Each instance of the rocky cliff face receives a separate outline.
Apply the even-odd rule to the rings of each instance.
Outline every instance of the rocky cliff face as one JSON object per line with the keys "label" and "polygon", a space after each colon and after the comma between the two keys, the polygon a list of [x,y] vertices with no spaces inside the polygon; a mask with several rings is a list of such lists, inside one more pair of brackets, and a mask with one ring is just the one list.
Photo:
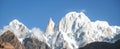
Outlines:
{"label": "rocky cliff face", "polygon": [[26,49],[52,49],[47,45],[45,44],[47,43],[42,42],[37,39],[33,38],[27,38],[23,40],[25,48]]}

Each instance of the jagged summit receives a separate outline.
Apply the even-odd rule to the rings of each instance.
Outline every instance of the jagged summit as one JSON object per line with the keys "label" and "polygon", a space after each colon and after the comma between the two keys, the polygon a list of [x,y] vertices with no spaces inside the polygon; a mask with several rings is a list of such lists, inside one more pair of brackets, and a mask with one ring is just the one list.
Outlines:
{"label": "jagged summit", "polygon": [[19,20],[15,19],[13,20],[8,24],[11,25],[22,24]]}
{"label": "jagged summit", "polygon": [[50,18],[48,24],[46,28],[45,35],[46,33],[46,36],[52,35],[54,32],[54,28],[55,24],[53,20],[51,19],[53,18]]}
{"label": "jagged summit", "polygon": [[14,27],[16,29],[23,29],[21,31],[26,28],[27,28],[25,25],[18,20],[16,19],[15,19],[9,23],[9,26]]}

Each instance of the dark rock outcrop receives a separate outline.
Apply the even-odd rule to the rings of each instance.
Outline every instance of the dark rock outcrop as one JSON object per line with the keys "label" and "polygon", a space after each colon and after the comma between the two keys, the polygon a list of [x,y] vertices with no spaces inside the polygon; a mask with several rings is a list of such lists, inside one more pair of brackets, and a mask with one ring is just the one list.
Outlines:
{"label": "dark rock outcrop", "polygon": [[85,46],[81,48],[78,49],[120,49],[120,40],[116,41],[116,42],[112,44],[113,43],[101,42],[95,42],[88,44]]}
{"label": "dark rock outcrop", "polygon": [[116,48],[120,49],[120,40],[117,40],[114,45],[115,45]]}
{"label": "dark rock outcrop", "polygon": [[[5,48],[7,46],[7,47],[9,46],[9,47],[11,47],[11,48],[14,47],[15,49],[24,49],[24,46],[19,41],[16,36],[14,35],[14,33],[8,30],[8,31],[7,31],[5,33],[0,36],[0,46],[1,48]],[[8,45],[8,46],[7,45]]]}
{"label": "dark rock outcrop", "polygon": [[26,49],[51,49],[46,43],[42,42],[37,39],[33,38],[27,38],[23,40],[25,48]]}

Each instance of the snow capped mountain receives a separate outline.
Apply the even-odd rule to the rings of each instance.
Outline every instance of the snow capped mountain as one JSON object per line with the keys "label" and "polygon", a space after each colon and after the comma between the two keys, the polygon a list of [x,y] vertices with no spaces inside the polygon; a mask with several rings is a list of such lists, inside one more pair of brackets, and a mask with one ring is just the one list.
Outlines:
{"label": "snow capped mountain", "polygon": [[[120,27],[116,26],[111,26],[105,21],[98,21],[100,20],[93,22],[91,22],[89,18],[82,12],[79,13],[75,12],[69,12],[69,13],[64,16],[66,17],[63,17],[57,26],[58,27],[54,27],[59,30],[55,30],[55,35],[52,36],[55,38],[51,38],[54,40],[50,43],[54,42],[53,43],[55,44],[49,44],[52,45],[55,49],[60,48],[65,48],[72,49],[76,49],[80,47],[82,47],[89,43],[98,41],[101,42],[106,42],[113,43],[120,38],[120,37],[116,39],[113,38],[118,34],[120,34],[120,31],[115,30],[117,29],[120,30]],[[113,39],[115,40],[112,40]]]}
{"label": "snow capped mountain", "polygon": [[38,28],[33,28],[32,30],[28,29],[25,25],[16,19],[15,19],[9,23],[10,24],[6,26],[2,29],[4,30],[1,30],[1,34],[2,34],[7,31],[9,30],[15,34],[20,42],[21,42],[22,44],[24,39],[29,37],[36,38],[41,41],[45,41],[46,40],[42,38],[44,38],[43,32]]}
{"label": "snow capped mountain", "polygon": [[120,26],[111,26],[107,23],[109,22],[104,21],[100,21],[98,20],[94,22],[93,22],[82,12],[69,12],[69,13],[64,16],[66,17],[64,17],[60,20],[59,24],[55,24],[53,20],[52,19],[51,17],[46,28],[46,30],[47,31],[43,32],[38,28],[35,28],[31,29],[31,30],[27,28],[24,24],[20,22],[16,19],[15,19],[9,23],[10,24],[6,26],[1,30],[0,31],[0,35],[4,33],[5,31],[9,30],[15,34],[21,43],[25,43],[22,41],[26,38],[30,38],[28,37],[39,39],[37,40],[42,41],[44,42],[53,49],[65,49],[63,48],[70,49],[79,49],[77,48],[82,47],[90,43],[98,41],[99,42],[106,42],[113,43],[118,40],[120,39]]}
{"label": "snow capped mountain", "polygon": [[[23,24],[16,19],[13,20],[13,21],[9,23],[10,28],[13,29],[14,33],[15,31],[17,35],[18,33],[19,38],[20,37],[24,37],[27,32],[28,34],[29,30],[24,24]],[[24,36],[23,36],[23,35],[24,35]]]}
{"label": "snow capped mountain", "polygon": [[28,31],[27,27],[16,19],[15,19],[9,23],[9,26],[13,27],[14,29],[19,30],[22,32],[28,32]]}
{"label": "snow capped mountain", "polygon": [[1,34],[7,31],[8,30],[9,30],[15,34],[19,40],[19,41],[23,42],[22,41],[26,36],[29,32],[29,29],[23,24],[16,19],[15,19],[8,24],[10,25],[5,26],[3,29]]}

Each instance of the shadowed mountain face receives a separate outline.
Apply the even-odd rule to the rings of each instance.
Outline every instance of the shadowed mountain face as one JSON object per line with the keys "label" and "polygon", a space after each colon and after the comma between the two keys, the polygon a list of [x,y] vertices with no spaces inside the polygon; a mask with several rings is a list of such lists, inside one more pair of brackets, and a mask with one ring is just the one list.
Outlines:
{"label": "shadowed mountain face", "polygon": [[13,49],[24,49],[24,47],[19,41],[15,35],[10,31],[6,31],[5,33],[0,36],[0,48],[6,49],[4,48]]}
{"label": "shadowed mountain face", "polygon": [[115,45],[116,48],[120,49],[120,40],[119,40],[117,41],[116,41],[114,45]]}
{"label": "shadowed mountain face", "polygon": [[120,49],[120,40],[119,40],[114,43],[115,44],[104,42],[95,42],[88,44],[85,46],[81,48],[78,49]]}
{"label": "shadowed mountain face", "polygon": [[51,49],[46,43],[42,42],[37,39],[33,38],[27,38],[23,40],[25,48],[26,49]]}

